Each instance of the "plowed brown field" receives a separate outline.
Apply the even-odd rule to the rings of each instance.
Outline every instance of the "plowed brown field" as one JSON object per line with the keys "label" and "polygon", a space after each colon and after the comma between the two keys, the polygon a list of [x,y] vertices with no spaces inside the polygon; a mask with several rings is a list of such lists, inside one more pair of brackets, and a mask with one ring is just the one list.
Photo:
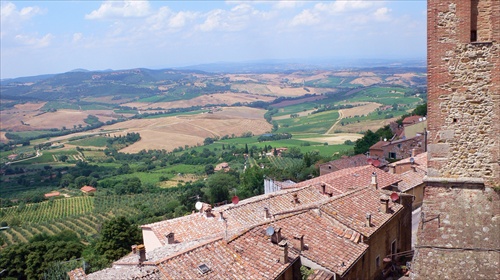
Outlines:
{"label": "plowed brown field", "polygon": [[221,110],[212,114],[206,114],[149,119],[132,120],[104,127],[104,129],[122,129],[117,135],[122,135],[128,132],[139,132],[142,139],[138,142],[121,150],[122,152],[131,153],[139,152],[144,149],[162,149],[171,150],[178,147],[202,145],[205,138],[210,137],[229,135],[234,135],[239,136],[246,132],[251,132],[254,134],[262,134],[271,130],[271,125],[265,121],[263,117],[265,110],[243,107],[232,107]]}

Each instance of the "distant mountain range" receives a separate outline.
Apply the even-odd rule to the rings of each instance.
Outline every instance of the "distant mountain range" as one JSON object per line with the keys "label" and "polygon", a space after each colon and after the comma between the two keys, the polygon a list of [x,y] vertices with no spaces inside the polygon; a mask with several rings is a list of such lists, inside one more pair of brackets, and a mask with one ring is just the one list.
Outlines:
{"label": "distant mountain range", "polygon": [[[89,97],[114,96],[128,97],[133,99],[150,97],[164,92],[159,88],[168,88],[172,94],[187,94],[200,95],[194,91],[213,92],[225,92],[231,86],[225,81],[214,82],[214,79],[221,79],[220,74],[237,73],[292,73],[298,71],[306,71],[329,70],[375,71],[380,74],[389,74],[411,72],[417,72],[421,73],[425,71],[425,60],[407,60],[403,61],[376,59],[368,60],[333,60],[299,61],[270,60],[254,62],[228,63],[222,62],[156,70],[143,68],[120,70],[104,70],[94,71],[83,69],[75,69],[66,73],[42,75],[1,80],[0,93],[2,98],[16,100],[25,99],[42,100],[77,99]],[[208,87],[198,89],[188,86],[199,81],[200,77],[206,77]]]}

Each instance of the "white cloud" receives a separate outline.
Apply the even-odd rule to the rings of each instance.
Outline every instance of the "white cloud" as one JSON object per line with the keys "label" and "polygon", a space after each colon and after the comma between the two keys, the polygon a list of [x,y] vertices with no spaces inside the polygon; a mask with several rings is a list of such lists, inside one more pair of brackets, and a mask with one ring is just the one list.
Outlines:
{"label": "white cloud", "polygon": [[173,12],[169,7],[163,6],[156,12],[147,18],[146,22],[149,29],[155,31],[178,31],[185,27],[190,23],[194,21],[199,17],[199,13],[195,12],[187,11]]}
{"label": "white cloud", "polygon": [[207,16],[205,21],[200,25],[198,26],[201,31],[211,31],[220,26],[221,25],[222,15],[225,11],[218,9],[217,10],[213,10],[209,12]]}
{"label": "white cloud", "polygon": [[386,7],[382,7],[384,8],[378,8],[373,14],[375,18],[375,20],[380,21],[389,21],[391,18],[389,14],[391,10]]}
{"label": "white cloud", "polygon": [[54,37],[53,35],[49,33],[42,37],[31,36],[29,35],[24,35],[20,34],[15,36],[15,40],[19,43],[24,45],[33,47],[37,48],[41,48],[46,47],[50,45],[51,41]]}
{"label": "white cloud", "polygon": [[241,31],[252,26],[258,26],[261,22],[270,19],[273,13],[260,11],[247,4],[241,4],[234,7],[230,10],[217,9],[210,11],[204,15],[205,19],[203,23],[199,24],[196,29],[207,32],[208,31],[216,31],[214,30],[232,32],[237,31]]}
{"label": "white cloud", "polygon": [[20,29],[22,25],[36,15],[42,14],[46,11],[36,6],[25,7],[20,10],[16,7],[16,5],[10,2],[3,2],[2,0],[0,8],[0,15],[1,35],[2,38],[7,35],[16,31]]}
{"label": "white cloud", "polygon": [[304,2],[300,1],[294,1],[285,0],[281,1],[277,1],[277,2],[274,6],[274,8],[279,9],[291,9],[305,5],[304,4]]}
{"label": "white cloud", "polygon": [[293,26],[305,25],[309,26],[314,25],[320,23],[320,19],[318,15],[319,14],[314,13],[310,10],[306,9],[301,12],[301,13],[297,15],[292,19],[291,24]]}
{"label": "white cloud", "polygon": [[98,9],[93,11],[89,14],[85,15],[85,19],[96,19],[119,18],[140,17],[144,17],[150,14],[150,7],[149,2],[145,1],[140,1],[126,0],[124,1],[107,1],[102,4]]}
{"label": "white cloud", "polygon": [[315,9],[319,11],[324,11],[332,14],[336,14],[355,10],[360,10],[365,9],[370,7],[374,4],[373,1],[343,1],[337,0],[337,1],[326,3],[319,3],[315,5]]}
{"label": "white cloud", "polygon": [[83,37],[83,34],[81,33],[74,33],[73,36],[72,42],[75,43],[77,43],[81,41]]}

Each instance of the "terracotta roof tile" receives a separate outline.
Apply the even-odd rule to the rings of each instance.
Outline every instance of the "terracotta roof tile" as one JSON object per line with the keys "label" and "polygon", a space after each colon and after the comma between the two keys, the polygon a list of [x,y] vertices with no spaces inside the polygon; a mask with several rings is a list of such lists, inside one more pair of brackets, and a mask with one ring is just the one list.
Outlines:
{"label": "terracotta roof tile", "polygon": [[[327,199],[327,197],[323,195],[315,188],[310,187],[281,191],[266,195],[262,195],[241,201],[238,205],[227,205],[213,208],[214,217],[207,217],[199,213],[192,214],[178,218],[141,226],[144,228],[150,228],[164,245],[167,239],[165,235],[173,231],[176,242],[183,242],[205,238],[212,238],[222,236],[226,229],[225,223],[219,219],[219,212],[222,212],[227,225],[227,231],[231,234],[236,234],[240,231],[250,226],[264,222],[264,208],[268,208],[271,215]],[[298,203],[294,202],[294,194],[297,194]]]}
{"label": "terracotta roof tile", "polygon": [[402,181],[398,183],[398,188],[400,192],[405,192],[420,185],[424,184],[423,180],[427,173],[421,169],[417,167],[414,171],[413,169],[398,175],[401,177]]}
{"label": "terracotta roof tile", "polygon": [[360,154],[359,155],[355,155],[350,157],[343,158],[325,163],[320,166],[326,166],[330,165],[336,169],[337,170],[348,168],[361,166],[368,165],[370,164],[366,155]]}
{"label": "terracotta roof tile", "polygon": [[373,172],[377,174],[377,181],[380,189],[381,188],[387,187],[398,183],[402,179],[396,174],[390,174],[382,170],[370,165],[357,167],[343,169],[335,172],[329,173],[297,184],[293,187],[301,187],[309,185],[314,185],[319,188],[320,184],[324,183],[328,186],[327,191],[328,192],[335,196],[366,185],[370,184]]}
{"label": "terracotta roof tile", "polygon": [[[389,201],[389,208],[391,209],[391,213],[384,213],[380,212],[380,205],[381,207],[380,197],[382,192],[371,187],[365,187],[349,194],[335,199],[321,206],[321,210],[324,211],[343,224],[346,225],[367,237],[369,237],[375,232],[396,213],[403,209],[402,205]],[[366,214],[371,214],[371,227],[366,226]]]}

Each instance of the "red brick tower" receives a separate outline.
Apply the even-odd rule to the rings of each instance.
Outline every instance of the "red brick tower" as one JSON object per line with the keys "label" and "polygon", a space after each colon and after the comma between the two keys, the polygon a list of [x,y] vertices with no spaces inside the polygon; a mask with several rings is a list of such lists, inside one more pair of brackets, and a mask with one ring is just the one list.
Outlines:
{"label": "red brick tower", "polygon": [[425,179],[426,185],[412,268],[413,279],[500,279],[500,194],[500,87],[500,0],[428,0],[428,173]]}
{"label": "red brick tower", "polygon": [[428,139],[429,165],[428,175],[431,181],[451,181],[467,183],[479,183],[483,182],[487,185],[500,184],[500,9],[500,0],[428,0],[428,124],[429,135]]}

